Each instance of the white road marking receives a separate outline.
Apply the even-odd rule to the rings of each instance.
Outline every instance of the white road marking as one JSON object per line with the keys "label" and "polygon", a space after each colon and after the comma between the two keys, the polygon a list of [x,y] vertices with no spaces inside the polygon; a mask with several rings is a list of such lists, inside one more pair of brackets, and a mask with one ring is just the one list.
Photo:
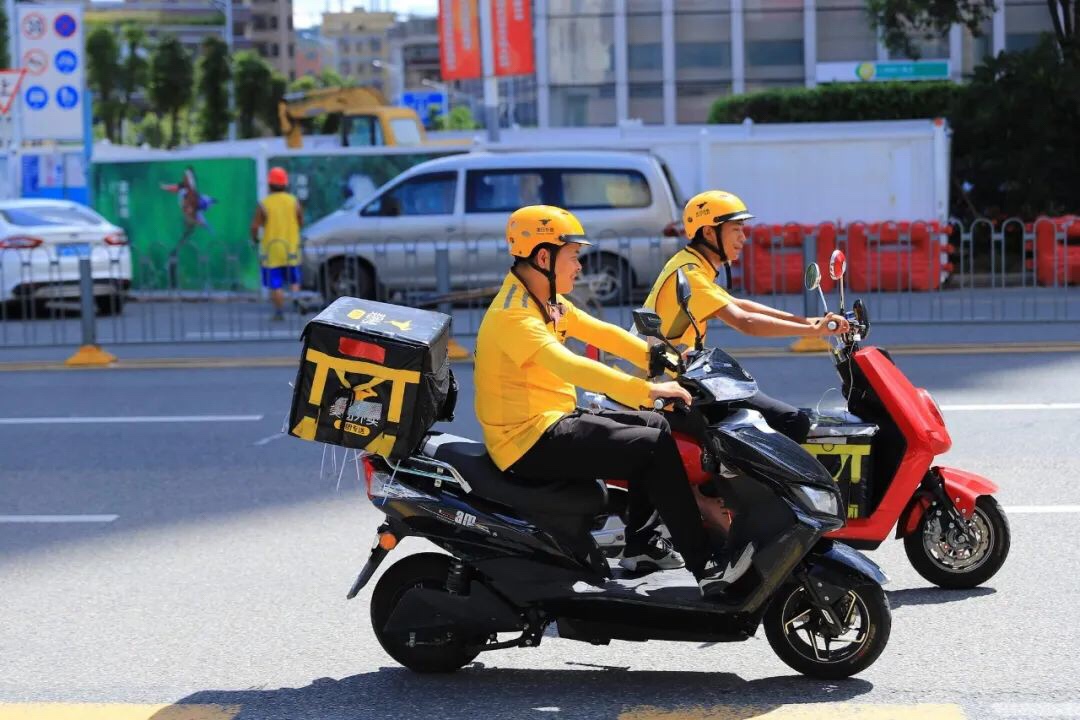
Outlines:
{"label": "white road marking", "polygon": [[115,521],[119,515],[112,514],[108,515],[0,515],[0,523],[14,524],[19,523],[106,523]]}
{"label": "white road marking", "polygon": [[1037,718],[1075,718],[1080,717],[1080,702],[1062,702],[1058,703],[1046,702],[1034,702],[1028,703],[1013,702],[1009,703],[997,703],[992,706],[997,715],[1003,717],[1017,717],[1026,719]]}
{"label": "white road marking", "polygon": [[1014,404],[966,404],[942,405],[941,409],[946,412],[953,411],[1013,411],[1036,410],[1080,410],[1080,403],[1016,403]]}
{"label": "white road marking", "polygon": [[184,334],[187,340],[222,340],[245,339],[269,339],[294,340],[298,338],[300,329],[290,330],[277,329],[264,331],[260,330],[228,331],[188,331]]}
{"label": "white road marking", "polygon": [[66,424],[142,423],[172,423],[195,422],[243,422],[260,421],[265,416],[261,415],[204,415],[182,416],[120,416],[76,417],[22,417],[0,418],[0,425]]}
{"label": "white road marking", "polygon": [[279,439],[286,437],[285,433],[279,432],[274,434],[270,435],[259,440],[254,443],[255,446],[262,446]]}
{"label": "white road marking", "polygon": [[1080,505],[1055,505],[1033,506],[1014,506],[1002,508],[1008,514],[1057,514],[1080,513]]}

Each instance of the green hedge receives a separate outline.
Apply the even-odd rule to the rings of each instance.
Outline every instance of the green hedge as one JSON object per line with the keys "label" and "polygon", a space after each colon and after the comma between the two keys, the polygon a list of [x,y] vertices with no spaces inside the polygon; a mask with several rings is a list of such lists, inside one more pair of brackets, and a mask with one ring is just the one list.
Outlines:
{"label": "green hedge", "polygon": [[961,86],[948,82],[897,82],[873,84],[848,83],[823,85],[816,88],[785,88],[719,98],[712,106],[709,117],[709,123],[739,123],[749,117],[755,122],[778,123],[892,120],[944,117],[962,91]]}

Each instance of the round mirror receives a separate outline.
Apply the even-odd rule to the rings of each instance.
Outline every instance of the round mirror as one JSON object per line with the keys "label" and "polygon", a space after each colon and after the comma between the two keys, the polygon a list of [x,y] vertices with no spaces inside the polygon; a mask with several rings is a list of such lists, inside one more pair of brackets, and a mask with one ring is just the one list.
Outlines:
{"label": "round mirror", "polygon": [[830,277],[834,280],[840,280],[846,272],[846,258],[843,252],[839,250],[834,250],[830,257]]}
{"label": "round mirror", "polygon": [[810,291],[816,290],[820,286],[821,276],[820,268],[817,263],[812,263],[807,266],[804,277],[804,283],[807,290]]}

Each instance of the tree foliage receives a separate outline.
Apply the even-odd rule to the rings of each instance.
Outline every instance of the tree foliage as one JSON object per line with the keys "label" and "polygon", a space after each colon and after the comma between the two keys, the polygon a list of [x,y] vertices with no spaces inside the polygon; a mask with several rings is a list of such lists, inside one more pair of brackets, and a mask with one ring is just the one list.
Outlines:
{"label": "tree foliage", "polygon": [[434,126],[436,130],[467,130],[476,129],[480,127],[479,123],[475,120],[470,108],[466,106],[459,106],[452,109],[449,113],[436,116],[434,122]]}
{"label": "tree foliage", "polygon": [[150,98],[156,112],[162,117],[168,117],[171,121],[171,130],[168,143],[169,148],[176,147],[180,142],[180,112],[191,102],[193,95],[194,65],[189,54],[176,37],[166,34],[158,43],[151,57],[150,66]]}
{"label": "tree foliage", "polygon": [[269,64],[254,52],[244,51],[235,54],[235,97],[239,128],[239,133],[242,137],[249,138],[257,136],[256,120],[265,112],[265,108],[269,103],[272,89],[271,84],[273,72]]}
{"label": "tree foliage", "polygon": [[111,143],[118,140],[121,103],[118,97],[119,56],[120,52],[113,33],[108,28],[98,27],[89,34],[86,41],[87,82],[94,95],[96,114],[104,128],[106,137]]}
{"label": "tree foliage", "polygon": [[129,119],[132,111],[132,103],[134,96],[147,86],[149,74],[149,64],[146,57],[148,53],[146,35],[144,29],[136,23],[129,23],[123,28],[124,48],[119,68],[120,108],[120,120]]}
{"label": "tree foliage", "polygon": [[228,89],[231,76],[231,69],[227,44],[221,38],[212,35],[203,40],[198,66],[198,94],[201,101],[198,118],[199,137],[204,141],[214,141],[223,139],[226,135],[231,117],[231,110],[229,106]]}

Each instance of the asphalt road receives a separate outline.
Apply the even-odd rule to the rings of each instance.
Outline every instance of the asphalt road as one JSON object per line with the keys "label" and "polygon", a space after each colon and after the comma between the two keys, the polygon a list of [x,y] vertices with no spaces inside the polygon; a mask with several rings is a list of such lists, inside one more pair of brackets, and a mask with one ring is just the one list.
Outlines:
{"label": "asphalt road", "polygon": [[[1075,621],[1080,571],[1080,359],[1075,353],[900,356],[900,366],[944,405],[955,447],[942,462],[981,473],[1001,483],[1000,502],[1012,512],[1013,550],[1005,567],[985,588],[964,592],[935,591],[910,568],[897,541],[871,555],[889,574],[894,620],[891,642],[878,662],[854,680],[827,684],[798,677],[774,656],[763,636],[735,645],[615,642],[605,648],[548,638],[539,648],[495,651],[455,676],[420,677],[398,667],[375,642],[367,616],[371,585],[355,601],[344,600],[380,517],[359,490],[356,468],[318,446],[279,434],[290,402],[292,370],[279,368],[8,372],[0,376],[0,717],[311,718],[706,718],[1080,718],[1080,629]],[[828,360],[822,357],[750,358],[745,363],[769,393],[809,406],[837,382]],[[458,365],[463,388],[458,420],[444,430],[475,436],[469,365]],[[12,522],[12,516],[99,516],[95,522]],[[1072,403],[1064,409],[1016,409],[1024,403]],[[410,539],[396,553],[423,549],[423,542]],[[146,416],[184,418],[169,422],[132,419]]]}

